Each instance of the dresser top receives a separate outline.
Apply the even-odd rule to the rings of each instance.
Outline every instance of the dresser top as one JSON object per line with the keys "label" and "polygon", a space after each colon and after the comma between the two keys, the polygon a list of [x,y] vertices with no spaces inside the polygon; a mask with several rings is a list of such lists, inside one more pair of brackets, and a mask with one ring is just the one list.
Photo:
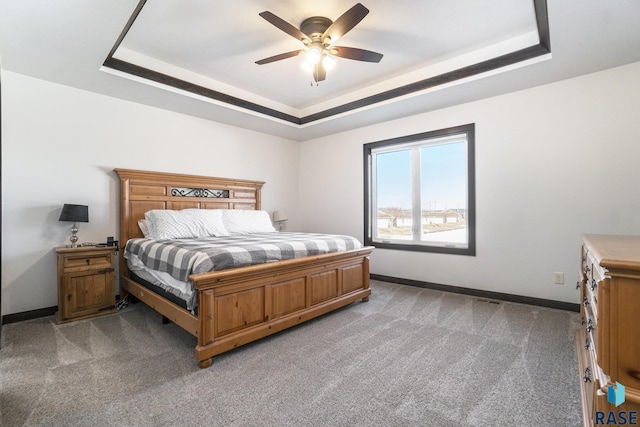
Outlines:
{"label": "dresser top", "polygon": [[618,235],[587,234],[583,236],[583,240],[588,249],[598,261],[601,266],[606,268],[611,271],[616,269],[635,270],[640,271],[640,236]]}

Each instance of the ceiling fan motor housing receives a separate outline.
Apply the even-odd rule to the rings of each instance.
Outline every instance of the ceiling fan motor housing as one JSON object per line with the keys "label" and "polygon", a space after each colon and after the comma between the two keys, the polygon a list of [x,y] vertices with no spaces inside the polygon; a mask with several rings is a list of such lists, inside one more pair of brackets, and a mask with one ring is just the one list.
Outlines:
{"label": "ceiling fan motor housing", "polygon": [[331,25],[333,21],[325,17],[316,16],[305,19],[300,26],[300,30],[305,34],[313,41],[322,41],[321,38],[324,33]]}

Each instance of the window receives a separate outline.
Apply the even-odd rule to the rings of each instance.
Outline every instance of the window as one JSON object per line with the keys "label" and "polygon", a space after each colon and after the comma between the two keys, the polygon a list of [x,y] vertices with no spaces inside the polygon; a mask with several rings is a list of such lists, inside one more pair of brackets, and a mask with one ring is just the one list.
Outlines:
{"label": "window", "polygon": [[475,255],[475,191],[474,168],[474,123],[461,126],[370,143],[364,145],[365,200],[365,243],[381,248],[445,253],[467,255]]}

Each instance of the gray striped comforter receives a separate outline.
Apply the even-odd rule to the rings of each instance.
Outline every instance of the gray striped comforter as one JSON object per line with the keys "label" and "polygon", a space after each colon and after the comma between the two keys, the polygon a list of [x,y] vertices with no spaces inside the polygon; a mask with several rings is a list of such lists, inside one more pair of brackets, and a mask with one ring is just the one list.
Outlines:
{"label": "gray striped comforter", "polygon": [[128,240],[124,250],[124,256],[127,260],[133,253],[149,268],[167,273],[179,280],[187,282],[189,275],[290,259],[362,248],[361,242],[351,236],[303,233],[275,232],[226,236],[197,239],[157,240],[139,238]]}

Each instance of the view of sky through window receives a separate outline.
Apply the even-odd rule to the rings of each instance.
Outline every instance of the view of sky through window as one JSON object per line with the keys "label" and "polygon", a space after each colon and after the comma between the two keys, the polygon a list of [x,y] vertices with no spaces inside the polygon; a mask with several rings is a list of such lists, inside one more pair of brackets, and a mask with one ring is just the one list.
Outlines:
{"label": "view of sky through window", "polygon": [[[465,209],[467,200],[466,149],[464,141],[433,145],[421,148],[421,188],[422,210]],[[376,173],[377,205],[378,209],[391,208],[411,209],[412,205],[411,182],[411,148],[383,153],[378,153],[376,159]]]}

